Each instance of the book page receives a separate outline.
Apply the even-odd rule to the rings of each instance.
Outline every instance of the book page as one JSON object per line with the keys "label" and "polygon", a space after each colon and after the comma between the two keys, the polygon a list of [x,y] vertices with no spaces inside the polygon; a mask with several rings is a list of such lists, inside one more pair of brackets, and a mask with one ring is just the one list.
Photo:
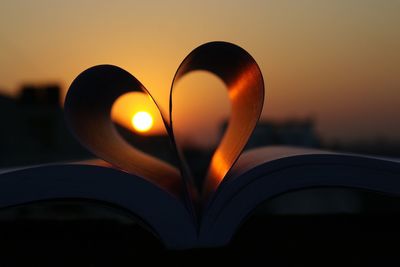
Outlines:
{"label": "book page", "polygon": [[344,154],[308,149],[281,147],[265,147],[244,153],[228,176],[221,184],[217,191],[209,201],[202,219],[200,234],[200,243],[211,244],[227,244],[237,229],[258,205],[267,200],[284,193],[303,189],[320,187],[337,187],[372,191],[392,195],[400,196],[400,165],[398,161],[353,154]]}
{"label": "book page", "polygon": [[315,154],[330,154],[334,152],[332,152],[309,148],[296,147],[284,146],[270,146],[266,147],[262,147],[248,150],[243,152],[227,176],[225,180],[233,179],[250,170],[262,164],[274,161],[282,158],[286,158],[295,156]]}
{"label": "book page", "polygon": [[[179,195],[182,190],[181,185],[181,177],[178,169],[167,163],[144,153],[133,147],[122,138],[117,131],[111,119],[111,109],[113,104],[118,97],[128,92],[140,92],[151,96],[140,82],[130,74],[124,70],[118,67],[110,65],[101,65],[90,68],[83,72],[74,80],[69,89],[65,102],[65,118],[70,129],[83,146],[89,150],[95,155],[111,164],[115,167],[148,180],[170,192]],[[161,115],[166,123],[165,117],[160,110]],[[156,105],[158,104],[153,100]]]}
{"label": "book page", "polygon": [[[208,195],[214,192],[239,156],[247,142],[258,120],[262,110],[264,99],[264,84],[261,72],[257,64],[250,54],[238,46],[224,42],[210,42],[199,47],[192,51],[184,60],[178,69],[173,81],[170,97],[170,105],[173,101],[173,93],[174,83],[178,82],[184,75],[192,71],[199,70],[208,71],[220,78],[226,84],[231,105],[231,114],[227,129],[211,160],[205,182],[204,194]],[[171,124],[173,132],[173,111],[171,104],[170,111]]]}
{"label": "book page", "polygon": [[140,218],[167,247],[174,248],[186,248],[196,245],[197,231],[192,217],[180,200],[154,184],[135,175],[119,171],[114,168],[97,166],[94,160],[89,165],[84,162],[56,164],[50,164],[10,171],[0,175],[0,208],[4,208],[42,201],[64,200],[85,201],[93,201],[121,209],[136,218]]}

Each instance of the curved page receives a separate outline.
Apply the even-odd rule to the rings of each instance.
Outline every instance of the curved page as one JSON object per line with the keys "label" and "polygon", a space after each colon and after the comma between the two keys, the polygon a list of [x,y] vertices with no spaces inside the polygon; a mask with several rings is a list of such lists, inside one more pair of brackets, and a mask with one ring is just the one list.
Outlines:
{"label": "curved page", "polygon": [[61,199],[82,199],[98,201],[125,209],[143,220],[157,235],[166,246],[172,248],[187,248],[192,246],[196,243],[197,233],[193,220],[184,206],[177,198],[149,182],[139,177],[110,168],[88,165],[53,165],[34,167],[0,174],[0,208],[2,208],[39,201]]}
{"label": "curved page", "polygon": [[184,75],[192,71],[198,70],[202,70],[210,72],[220,78],[226,84],[231,105],[231,114],[227,129],[211,160],[206,180],[205,189],[207,195],[215,191],[241,153],[249,138],[260,116],[262,110],[264,99],[264,81],[259,67],[251,55],[239,46],[225,42],[211,42],[200,46],[195,49],[183,60],[176,73],[171,87],[170,98],[170,110],[171,128],[173,131],[173,94],[174,84],[178,82]]}
{"label": "curved page", "polygon": [[258,149],[246,153],[239,159],[228,180],[224,181],[209,204],[202,222],[200,233],[200,244],[208,246],[222,245],[227,243],[240,225],[255,208],[264,201],[280,194],[290,191],[314,187],[343,187],[367,190],[391,194],[400,195],[400,164],[396,161],[353,155],[332,153],[314,150],[293,149],[282,147],[271,147]]}
{"label": "curved page", "polygon": [[[84,146],[98,157],[110,163],[114,166],[135,175],[142,177],[171,192],[179,194],[182,188],[181,180],[179,171],[171,165],[163,161],[146,154],[133,147],[124,140],[117,131],[111,119],[111,109],[113,104],[118,97],[129,92],[140,92],[151,96],[144,87],[133,75],[118,67],[110,65],[99,65],[90,68],[80,74],[73,82],[68,91],[65,102],[65,117],[70,129],[80,142]],[[165,117],[160,111],[162,117],[168,129],[168,127]]]}

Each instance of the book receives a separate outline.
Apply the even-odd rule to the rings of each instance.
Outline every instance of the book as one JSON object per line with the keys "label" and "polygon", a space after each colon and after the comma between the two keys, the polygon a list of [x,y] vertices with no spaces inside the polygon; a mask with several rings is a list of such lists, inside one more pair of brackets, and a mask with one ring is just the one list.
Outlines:
{"label": "book", "polygon": [[[159,106],[142,84],[128,72],[116,66],[108,65],[98,65],[85,70],[72,82],[65,100],[65,118],[70,129],[79,142],[99,158],[89,161],[49,164],[4,171],[0,174],[0,207],[4,208],[39,201],[63,199],[72,199],[96,201],[122,209],[130,213],[159,238],[168,249],[187,249],[197,247],[216,247],[228,244],[239,227],[260,203],[286,192],[315,187],[346,187],[400,195],[400,162],[396,160],[294,147],[272,146],[243,151],[244,147],[259,119],[264,104],[264,80],[259,67],[251,55],[239,46],[225,42],[210,42],[197,47],[183,60],[176,73],[171,86],[169,113],[159,110],[171,142],[171,148],[178,164],[174,166],[151,156],[133,147],[119,135],[110,116],[112,104],[121,95],[130,92],[146,93]],[[211,160],[202,188],[196,187],[181,147],[174,136],[172,104],[174,84],[186,74],[197,69],[212,72],[225,83],[231,104],[231,116],[225,133]]]}

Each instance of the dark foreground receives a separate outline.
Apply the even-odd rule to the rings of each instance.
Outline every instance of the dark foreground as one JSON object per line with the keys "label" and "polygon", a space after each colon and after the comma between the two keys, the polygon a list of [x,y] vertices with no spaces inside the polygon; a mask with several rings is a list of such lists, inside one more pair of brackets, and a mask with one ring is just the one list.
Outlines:
{"label": "dark foreground", "polygon": [[167,251],[153,235],[136,224],[123,224],[110,220],[83,220],[64,222],[55,220],[2,222],[0,226],[0,266],[132,266],[146,266],[152,263],[164,265],[170,263],[174,266],[213,266],[213,262],[225,265],[260,266],[266,265],[295,266],[307,266],[311,264],[323,266],[357,266],[390,264],[396,266],[400,264],[400,215],[332,215],[314,216],[253,216],[242,227],[228,247],[214,249],[197,249],[186,251]]}

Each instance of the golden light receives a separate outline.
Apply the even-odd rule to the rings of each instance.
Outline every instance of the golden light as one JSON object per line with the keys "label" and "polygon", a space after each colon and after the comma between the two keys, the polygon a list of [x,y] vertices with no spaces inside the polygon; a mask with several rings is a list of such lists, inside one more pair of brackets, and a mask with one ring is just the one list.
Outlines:
{"label": "golden light", "polygon": [[140,111],[136,113],[135,114],[132,118],[132,125],[136,131],[137,130],[139,132],[146,132],[150,130],[152,128],[153,124],[153,118],[149,112],[144,111]]}

